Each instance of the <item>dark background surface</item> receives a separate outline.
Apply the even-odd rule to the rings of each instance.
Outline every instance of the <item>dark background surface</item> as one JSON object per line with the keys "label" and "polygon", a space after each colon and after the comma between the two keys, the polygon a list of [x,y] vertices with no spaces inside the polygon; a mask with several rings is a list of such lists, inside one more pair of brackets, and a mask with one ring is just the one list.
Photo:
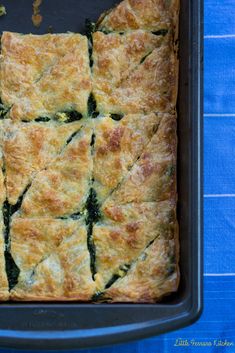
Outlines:
{"label": "dark background surface", "polygon": [[90,20],[95,21],[98,19],[99,15],[118,2],[114,0],[95,0],[91,1],[81,0],[60,0],[56,1],[50,0],[44,0],[40,8],[41,15],[43,16],[43,20],[39,28],[36,28],[32,23],[31,18],[33,10],[32,7],[33,0],[5,0],[3,2],[7,10],[7,16],[2,17],[0,23],[0,31],[12,31],[24,33],[43,34],[48,32],[48,27],[52,25],[54,33],[60,33],[68,31],[83,33],[84,31],[84,27],[85,19],[89,18]]}

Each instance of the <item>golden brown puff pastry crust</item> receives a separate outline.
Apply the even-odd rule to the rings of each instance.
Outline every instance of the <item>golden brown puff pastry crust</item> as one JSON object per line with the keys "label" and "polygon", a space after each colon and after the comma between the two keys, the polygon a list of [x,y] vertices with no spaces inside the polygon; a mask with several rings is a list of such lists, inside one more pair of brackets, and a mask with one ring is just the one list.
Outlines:
{"label": "golden brown puff pastry crust", "polygon": [[148,115],[138,114],[129,114],[124,116],[121,121],[115,121],[110,116],[100,117],[95,120],[95,139],[93,159],[94,163],[93,173],[94,183],[94,187],[100,201],[107,197],[112,190],[120,183],[146,147],[153,135],[156,131],[162,117],[153,113]]}
{"label": "golden brown puff pastry crust", "polygon": [[149,303],[159,301],[163,296],[171,293],[177,291],[179,280],[179,271],[177,263],[178,250],[174,239],[156,238],[154,242],[144,251],[132,265],[129,271],[124,277],[119,279],[109,288],[104,293],[103,298],[112,302],[130,302]]}
{"label": "golden brown puff pastry crust", "polygon": [[132,32],[125,33],[122,35],[115,33],[105,34],[101,32],[96,32],[93,36],[93,58],[94,62],[93,69],[93,91],[97,104],[98,111],[105,113],[147,113],[155,111],[160,112],[167,112],[173,110],[176,102],[178,69],[177,60],[170,35],[162,36],[157,36],[145,31],[139,30]]}
{"label": "golden brown puff pastry crust", "polygon": [[61,153],[48,168],[39,172],[33,180],[31,185],[24,198],[20,212],[23,217],[62,217],[83,212],[89,192],[92,175],[92,168],[93,164],[90,145],[91,143],[93,129],[89,124],[78,131]]}
{"label": "golden brown puff pastry crust", "polygon": [[5,131],[3,145],[3,150],[5,162],[6,185],[8,201],[12,204],[15,204],[25,189],[32,181],[36,177],[37,173],[52,164],[56,157],[66,148],[67,142],[71,136],[82,128],[83,122],[79,121],[73,123],[63,124],[51,122],[45,124],[39,123],[25,123],[19,122],[12,124],[11,121],[5,121]]}
{"label": "golden brown puff pastry crust", "polygon": [[[34,113],[38,117],[42,113],[46,113],[51,114],[55,106],[64,94],[64,98],[57,107],[59,110],[64,104],[67,108],[66,102],[75,108],[79,105],[81,113],[85,112],[86,97],[90,88],[90,76],[86,37],[79,34],[71,34],[22,35],[17,33],[3,32],[1,43],[2,48],[0,77],[1,99],[6,106],[17,105],[10,114],[14,119],[31,120]],[[70,89],[64,86],[63,80],[66,76],[66,82],[69,82]],[[48,103],[45,101],[46,95],[50,95]],[[29,118],[20,114],[29,113]],[[80,98],[75,99],[75,94],[80,95]],[[37,115],[36,109],[42,108]],[[57,86],[52,79],[57,80]],[[72,94],[72,88],[77,91]],[[53,106],[53,99],[57,100]],[[52,81],[50,87],[50,78]]]}
{"label": "golden brown puff pastry crust", "polygon": [[98,22],[98,27],[100,30],[113,31],[124,31],[129,30],[144,29],[152,31],[157,31],[162,29],[177,28],[178,22],[179,0],[124,0],[113,9],[110,10],[106,13],[102,14]]}
{"label": "golden brown puff pastry crust", "polygon": [[125,275],[125,272],[148,245],[152,241],[157,238],[174,239],[176,228],[175,203],[172,199],[168,201],[158,202],[132,203],[120,206],[114,205],[103,209],[104,221],[95,225],[93,231],[93,235],[96,252],[96,271],[97,269],[96,279],[102,291],[114,275]]}
{"label": "golden brown puff pastry crust", "polygon": [[[2,38],[3,52],[1,59],[1,95],[3,103],[7,106],[11,106],[9,116],[14,120],[31,120],[41,117],[54,117],[57,112],[73,110],[85,115],[87,114],[87,103],[91,88],[91,80],[89,64],[88,43],[86,37],[78,34],[62,35],[52,35],[38,36],[30,35],[22,36],[6,32]],[[37,46],[41,39],[39,47]]]}
{"label": "golden brown puff pastry crust", "polygon": [[2,37],[2,52],[0,58],[0,116],[5,119],[0,125],[0,201],[4,218],[0,216],[0,299],[25,300],[77,300],[82,301],[105,300],[113,302],[154,302],[164,295],[177,289],[179,279],[178,268],[178,240],[176,214],[176,129],[175,108],[177,92],[178,66],[176,48],[178,17],[178,0],[124,0],[114,9],[102,16],[97,24],[88,52],[88,40],[85,36],[70,33],[66,34],[36,36],[5,32]]}
{"label": "golden brown puff pastry crust", "polygon": [[86,227],[82,221],[68,220],[38,219],[27,219],[14,217],[11,229],[11,252],[14,259],[21,272],[20,273],[17,284],[11,292],[11,298],[15,300],[81,300],[83,301],[90,300],[95,291],[95,283],[92,279],[90,268],[90,258],[87,246],[87,238]]}
{"label": "golden brown puff pastry crust", "polygon": [[137,161],[131,169],[120,185],[107,199],[105,203],[106,208],[110,203],[123,204],[131,202],[135,202],[158,201],[170,199],[176,199],[176,150],[177,146],[176,129],[176,120],[174,116],[166,114],[161,120],[160,124],[157,131]]}

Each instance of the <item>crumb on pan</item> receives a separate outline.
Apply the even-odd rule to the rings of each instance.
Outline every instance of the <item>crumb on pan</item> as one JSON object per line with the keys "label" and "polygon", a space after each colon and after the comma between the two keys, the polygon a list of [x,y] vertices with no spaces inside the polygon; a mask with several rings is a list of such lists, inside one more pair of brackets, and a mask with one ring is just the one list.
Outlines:
{"label": "crumb on pan", "polygon": [[39,27],[41,23],[43,18],[40,13],[40,6],[42,2],[42,0],[35,0],[33,3],[33,10],[32,21],[34,25],[34,26]]}
{"label": "crumb on pan", "polygon": [[53,33],[53,26],[51,25],[49,25],[47,30],[49,34],[50,33]]}
{"label": "crumb on pan", "polygon": [[3,16],[7,14],[6,9],[4,5],[0,4],[0,16]]}

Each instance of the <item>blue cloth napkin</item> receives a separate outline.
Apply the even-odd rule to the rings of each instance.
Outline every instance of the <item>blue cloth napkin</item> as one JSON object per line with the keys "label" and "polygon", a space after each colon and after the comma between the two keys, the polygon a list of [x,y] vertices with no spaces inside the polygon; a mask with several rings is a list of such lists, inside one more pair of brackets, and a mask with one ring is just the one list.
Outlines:
{"label": "blue cloth napkin", "polygon": [[[205,50],[205,99],[204,132],[205,144],[204,157],[204,165],[205,183],[204,187],[205,217],[205,234],[204,303],[204,311],[198,322],[184,329],[156,337],[127,344],[89,350],[82,350],[81,353],[137,353],[206,352],[210,353],[219,352],[228,352],[235,353],[235,0],[205,0],[205,34],[204,38]],[[6,352],[15,352],[13,349]]]}

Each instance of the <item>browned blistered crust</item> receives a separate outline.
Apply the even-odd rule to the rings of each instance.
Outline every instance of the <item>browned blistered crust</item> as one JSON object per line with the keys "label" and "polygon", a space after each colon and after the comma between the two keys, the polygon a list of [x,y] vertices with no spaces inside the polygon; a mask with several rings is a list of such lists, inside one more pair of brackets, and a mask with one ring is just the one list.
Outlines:
{"label": "browned blistered crust", "polygon": [[66,146],[66,142],[71,135],[79,131],[82,127],[82,123],[80,121],[62,125],[60,124],[51,122],[46,124],[36,123],[29,124],[20,122],[13,124],[6,120],[5,129],[5,135],[3,143],[3,151],[5,158],[6,189],[8,199],[11,204],[15,204],[29,183],[31,183],[35,173],[43,170],[55,161],[57,155],[61,153]]}
{"label": "browned blistered crust", "polygon": [[[17,264],[21,270],[18,283],[11,292],[11,298],[21,300],[78,300],[85,301],[89,300],[95,291],[95,283],[92,279],[90,271],[90,258],[87,246],[87,240],[85,223],[69,220],[41,219],[34,219],[14,218],[11,229],[11,251]],[[24,241],[24,246],[21,245]]]}
{"label": "browned blistered crust", "polygon": [[[154,202],[130,203],[123,205],[114,204],[104,208],[103,211],[105,216],[105,220],[95,225],[94,230],[94,239],[96,247],[97,278],[101,287],[100,290],[103,291],[105,286],[114,275],[122,275],[121,271],[127,266],[132,266],[135,261],[141,256],[145,248],[156,239],[173,240],[176,229],[175,200],[166,200],[168,201]],[[172,248],[171,251],[174,251],[174,242],[171,243]],[[145,272],[145,278],[148,279],[148,272]],[[169,257],[168,262],[172,262]]]}
{"label": "browned blistered crust", "polygon": [[106,199],[105,204],[123,204],[133,202],[142,202],[161,201],[169,199],[176,199],[176,150],[177,146],[176,129],[176,119],[172,116],[167,114],[163,116],[157,131],[151,139],[149,143],[139,158],[124,178],[120,186]]}
{"label": "browned blistered crust", "polygon": [[179,0],[124,0],[113,9],[106,13],[102,14],[98,22],[98,27],[100,30],[113,31],[121,31],[141,29],[145,29],[151,31],[156,31],[164,29],[177,30],[178,24]]}
{"label": "browned blistered crust", "polygon": [[[176,106],[178,79],[177,45],[179,0],[124,0],[114,8],[100,17],[93,38],[93,50],[89,57],[87,37],[77,34],[49,34],[41,36],[5,32],[2,37],[2,51],[0,65],[0,94],[5,117],[0,127],[0,203],[5,213],[8,207],[9,219],[0,214],[0,299],[20,301],[94,301],[152,303],[177,290],[179,282],[179,246],[176,210],[177,199],[176,176],[177,127]],[[15,285],[9,292],[5,266],[4,252],[6,248],[4,236],[7,242],[7,248],[20,272]],[[76,112],[69,121],[67,113]],[[91,106],[92,94],[97,106]]]}
{"label": "browned blistered crust", "polygon": [[179,282],[179,271],[177,263],[178,253],[175,245],[177,240],[175,239],[167,240],[169,239],[156,238],[153,243],[149,246],[133,264],[126,276],[117,280],[112,286],[105,291],[104,298],[112,302],[124,302],[153,303],[160,300],[164,296],[177,290]]}
{"label": "browned blistered crust", "polygon": [[33,180],[31,185],[23,200],[21,211],[22,217],[65,217],[83,210],[87,198],[89,193],[90,186],[90,182],[92,175],[92,159],[90,147],[91,137],[92,132],[89,126],[80,130],[71,142],[53,162],[46,169],[39,172]]}
{"label": "browned blistered crust", "polygon": [[176,103],[177,91],[178,67],[176,54],[174,49],[171,35],[161,36],[156,36],[149,32],[139,30],[132,32],[128,32],[121,35],[116,33],[105,34],[101,32],[96,32],[93,36],[94,49],[93,50],[93,90],[95,98],[97,102],[97,109],[103,113],[139,113],[164,112],[173,111]]}
{"label": "browned blistered crust", "polygon": [[21,35],[16,33],[4,32],[1,41],[2,50],[1,61],[1,73],[0,90],[2,102],[10,108],[9,115],[12,120],[26,120],[30,121],[40,117],[52,117],[58,112],[68,110],[76,110],[85,116],[87,113],[87,103],[91,88],[91,81],[89,63],[87,38],[79,34],[67,33],[69,34]]}
{"label": "browned blistered crust", "polygon": [[139,157],[145,149],[158,128],[161,118],[155,112],[147,115],[139,114],[129,114],[124,116],[121,121],[114,121],[109,115],[100,117],[95,120],[95,134],[96,138],[95,142],[93,159],[94,165],[94,187],[98,194],[100,200],[105,199],[118,185],[129,172],[130,168],[134,165]]}

